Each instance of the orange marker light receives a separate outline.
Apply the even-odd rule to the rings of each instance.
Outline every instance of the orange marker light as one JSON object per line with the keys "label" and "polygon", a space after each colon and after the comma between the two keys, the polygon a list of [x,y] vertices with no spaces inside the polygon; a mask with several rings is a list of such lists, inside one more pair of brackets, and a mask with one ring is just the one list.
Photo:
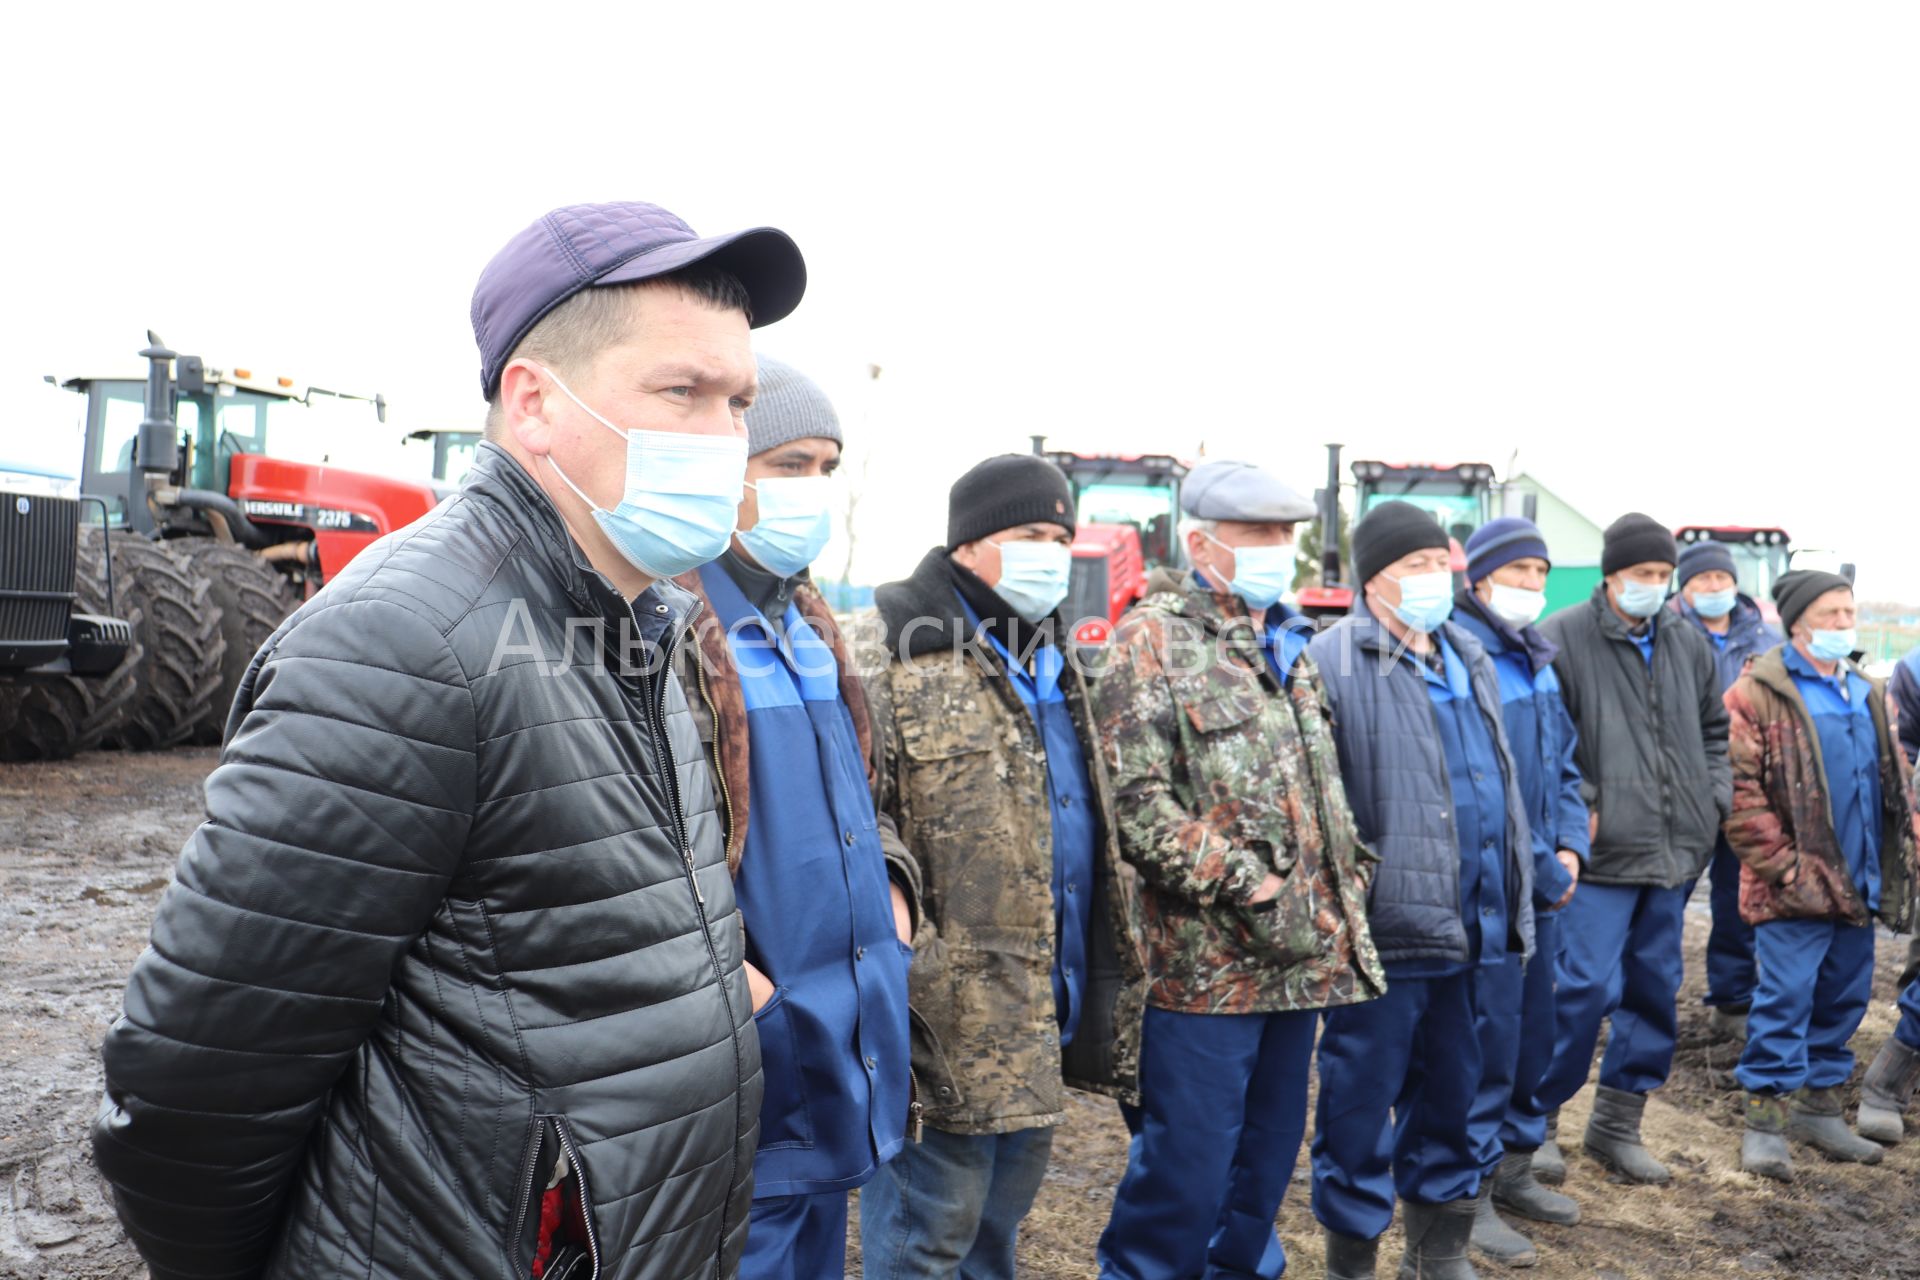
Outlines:
{"label": "orange marker light", "polygon": [[253,375],[249,369],[241,368],[236,368],[233,372],[233,376],[242,380],[250,380]]}
{"label": "orange marker light", "polygon": [[276,379],[277,385],[283,388],[291,388],[293,385],[293,381],[290,377],[281,376]]}

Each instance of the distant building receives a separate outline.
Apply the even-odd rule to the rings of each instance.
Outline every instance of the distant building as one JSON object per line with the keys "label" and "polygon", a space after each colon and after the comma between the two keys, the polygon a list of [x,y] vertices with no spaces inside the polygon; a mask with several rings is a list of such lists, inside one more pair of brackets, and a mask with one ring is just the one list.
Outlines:
{"label": "distant building", "polygon": [[1553,571],[1548,585],[1549,611],[1586,600],[1600,580],[1604,529],[1538,480],[1523,472],[1507,481],[1503,514],[1524,515],[1526,496],[1535,498],[1533,517],[1553,554]]}

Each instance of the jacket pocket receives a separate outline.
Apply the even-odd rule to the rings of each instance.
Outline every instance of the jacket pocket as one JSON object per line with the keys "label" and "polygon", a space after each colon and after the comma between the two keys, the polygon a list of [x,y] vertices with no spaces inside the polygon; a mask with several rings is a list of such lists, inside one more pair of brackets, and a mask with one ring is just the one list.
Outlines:
{"label": "jacket pocket", "polygon": [[949,840],[1003,827],[1007,789],[995,766],[999,758],[991,725],[983,720],[958,717],[943,721],[916,719],[898,719],[905,762],[903,788],[915,822],[913,842]]}
{"label": "jacket pocket", "polygon": [[1234,906],[1233,911],[1249,951],[1271,966],[1289,967],[1326,954],[1335,934],[1321,929],[1322,919],[1337,921],[1343,917],[1338,902],[1310,865],[1295,864],[1283,877],[1277,896],[1262,905]]}
{"label": "jacket pocket", "polygon": [[512,1229],[519,1275],[531,1277],[537,1261],[544,1274],[563,1258],[572,1256],[588,1265],[569,1267],[567,1274],[583,1280],[595,1280],[601,1272],[601,1255],[588,1180],[568,1121],[562,1115],[535,1115],[523,1164],[523,1177]]}
{"label": "jacket pocket", "polygon": [[790,990],[778,985],[766,1004],[753,1017],[760,1039],[764,1088],[759,1148],[765,1150],[813,1147],[814,1137],[788,1000]]}
{"label": "jacket pocket", "polygon": [[964,1101],[940,1040],[929,1021],[916,1009],[909,1007],[909,1015],[912,1074],[919,1088],[922,1101],[932,1110],[943,1111],[958,1107]]}

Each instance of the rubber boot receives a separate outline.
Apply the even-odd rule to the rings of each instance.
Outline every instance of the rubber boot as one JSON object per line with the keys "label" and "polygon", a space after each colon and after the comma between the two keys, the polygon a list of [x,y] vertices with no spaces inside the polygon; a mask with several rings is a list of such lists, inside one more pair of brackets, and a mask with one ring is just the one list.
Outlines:
{"label": "rubber boot", "polygon": [[1564,1182],[1566,1175],[1564,1156],[1557,1140],[1559,1124],[1559,1113],[1557,1109],[1548,1114],[1546,1121],[1546,1137],[1541,1147],[1533,1153],[1532,1174],[1539,1183],[1550,1185],[1558,1185]]}
{"label": "rubber boot", "polygon": [[1406,1249],[1398,1273],[1399,1280],[1479,1280],[1478,1273],[1467,1258],[1467,1252],[1475,1221],[1477,1198],[1467,1198],[1440,1205],[1431,1205],[1403,1202]]}
{"label": "rubber boot", "polygon": [[1491,1260],[1512,1267],[1530,1267],[1538,1263],[1538,1253],[1532,1241],[1503,1221],[1495,1210],[1492,1197],[1493,1178],[1483,1176],[1481,1188],[1476,1200],[1470,1239],[1473,1249]]}
{"label": "rubber boot", "polygon": [[1581,1217],[1579,1205],[1571,1198],[1542,1186],[1536,1179],[1533,1166],[1535,1152],[1509,1151],[1505,1155],[1493,1179],[1492,1200],[1495,1205],[1525,1219],[1563,1225],[1577,1225]]}
{"label": "rubber boot", "polygon": [[1327,1228],[1325,1234],[1326,1280],[1375,1280],[1378,1239],[1364,1239],[1344,1235]]}
{"label": "rubber boot", "polygon": [[1912,1099],[1920,1080],[1920,1052],[1891,1037],[1884,1044],[1865,1075],[1856,1127],[1861,1136],[1889,1145],[1897,1144],[1904,1136],[1902,1114]]}
{"label": "rubber boot", "polygon": [[1783,1182],[1793,1182],[1794,1174],[1790,1150],[1785,1136],[1786,1110],[1784,1099],[1778,1095],[1748,1092],[1746,1102],[1746,1128],[1742,1142],[1741,1163],[1743,1171]]}
{"label": "rubber boot", "polygon": [[1642,1184],[1664,1185],[1670,1181],[1670,1172],[1647,1151],[1640,1138],[1641,1122],[1646,1100],[1645,1096],[1601,1086],[1597,1088],[1591,1116],[1583,1142],[1586,1151],[1602,1164],[1627,1181]]}
{"label": "rubber boot", "polygon": [[1879,1144],[1858,1136],[1845,1123],[1840,1090],[1834,1087],[1815,1089],[1803,1087],[1794,1094],[1786,1128],[1788,1136],[1811,1145],[1833,1161],[1878,1164],[1885,1152]]}
{"label": "rubber boot", "polygon": [[1718,1039],[1744,1042],[1748,1039],[1747,1020],[1749,1005],[1714,1006],[1710,1011],[1708,1021],[1709,1034]]}

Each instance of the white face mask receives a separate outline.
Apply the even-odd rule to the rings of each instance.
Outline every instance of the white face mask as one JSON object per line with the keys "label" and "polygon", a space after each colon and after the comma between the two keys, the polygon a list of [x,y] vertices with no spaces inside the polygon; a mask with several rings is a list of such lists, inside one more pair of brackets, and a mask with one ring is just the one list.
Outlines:
{"label": "white face mask", "polygon": [[1512,587],[1494,582],[1491,593],[1490,608],[1501,619],[1516,628],[1524,628],[1532,625],[1543,613],[1546,600],[1544,592]]}
{"label": "white face mask", "polygon": [[997,547],[1001,556],[1001,577],[993,589],[1025,622],[1036,625],[1055,611],[1068,594],[1071,568],[1071,551],[1065,544],[1034,541],[996,543],[988,541],[987,545]]}

